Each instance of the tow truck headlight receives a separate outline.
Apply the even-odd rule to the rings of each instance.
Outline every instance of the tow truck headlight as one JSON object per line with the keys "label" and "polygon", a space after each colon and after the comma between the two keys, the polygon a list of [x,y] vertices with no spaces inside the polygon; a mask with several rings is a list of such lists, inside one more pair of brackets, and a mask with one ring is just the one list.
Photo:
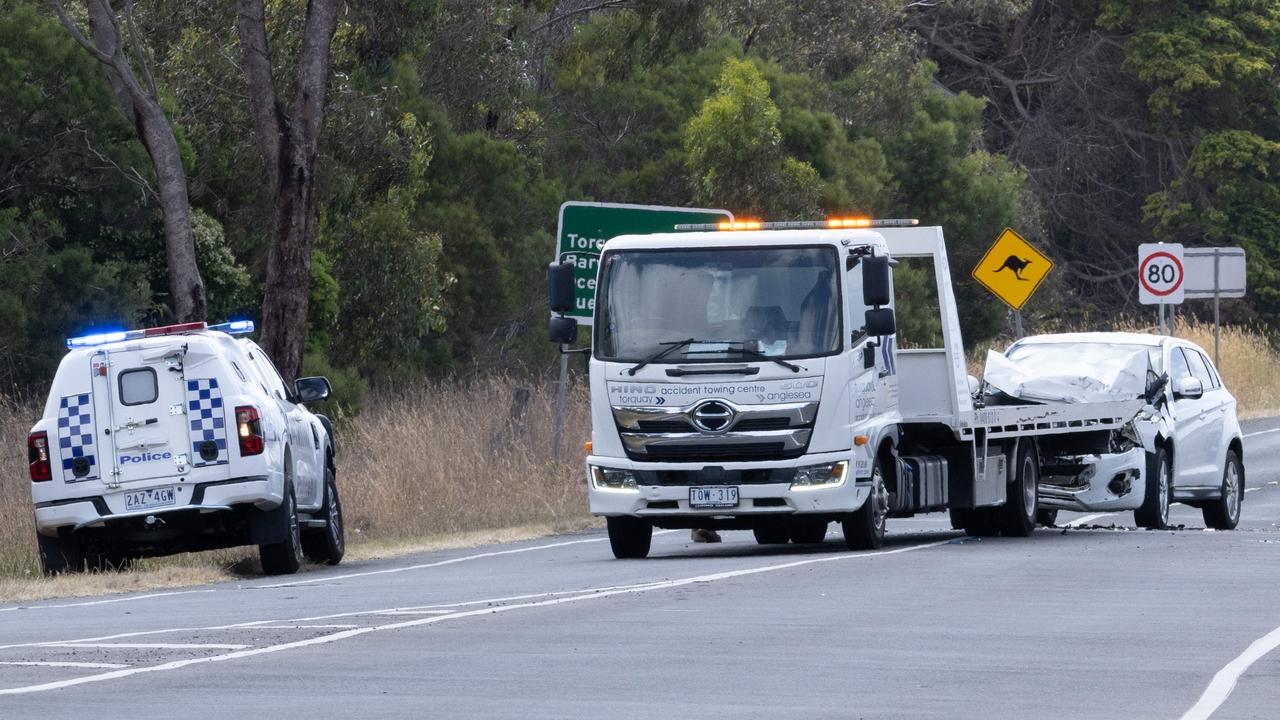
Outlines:
{"label": "tow truck headlight", "polygon": [[633,471],[595,466],[591,466],[590,473],[593,486],[598,490],[604,490],[638,492],[638,483]]}
{"label": "tow truck headlight", "polygon": [[801,467],[797,469],[791,484],[791,490],[801,490],[839,487],[844,483],[847,472],[847,460],[831,463]]}

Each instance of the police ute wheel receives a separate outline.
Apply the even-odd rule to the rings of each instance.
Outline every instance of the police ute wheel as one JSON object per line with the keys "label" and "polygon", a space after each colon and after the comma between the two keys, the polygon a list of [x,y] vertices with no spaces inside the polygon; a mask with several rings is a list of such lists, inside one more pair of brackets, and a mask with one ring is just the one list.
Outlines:
{"label": "police ute wheel", "polygon": [[1022,441],[1018,446],[1012,482],[1007,486],[1006,503],[996,511],[996,522],[1002,534],[1008,537],[1028,537],[1036,528],[1039,470],[1034,443],[1027,441]]}
{"label": "police ute wheel", "polygon": [[879,459],[873,467],[871,491],[867,499],[859,509],[845,516],[841,521],[843,534],[846,546],[852,550],[871,550],[880,548],[884,541],[888,508],[888,496]]}
{"label": "police ute wheel", "polygon": [[74,537],[49,537],[37,532],[37,543],[42,569],[45,575],[51,576],[63,573],[82,572],[84,568],[85,558],[81,549],[78,539]]}
{"label": "police ute wheel", "polygon": [[649,522],[642,519],[628,516],[607,517],[607,528],[611,549],[616,559],[641,559],[647,557],[651,546],[653,527]]}
{"label": "police ute wheel", "polygon": [[1165,448],[1158,448],[1156,452],[1147,454],[1145,485],[1145,493],[1142,505],[1134,511],[1135,524],[1140,527],[1151,529],[1165,529],[1168,525],[1171,487],[1171,464]]}
{"label": "police ute wheel", "polygon": [[337,565],[341,562],[345,551],[345,542],[342,510],[333,468],[326,465],[325,477],[324,498],[320,511],[316,514],[327,522],[325,527],[304,531],[301,538],[303,551],[307,558],[317,564]]}
{"label": "police ute wheel", "polygon": [[1207,527],[1222,530],[1231,530],[1236,528],[1239,520],[1245,485],[1244,469],[1236,450],[1228,450],[1223,476],[1220,498],[1206,503],[1202,507],[1203,518]]}
{"label": "police ute wheel", "polygon": [[296,573],[302,562],[301,534],[295,494],[292,481],[287,479],[284,488],[284,499],[280,507],[272,513],[277,513],[277,519],[284,527],[280,528],[285,538],[281,542],[259,545],[259,553],[263,571],[266,575],[284,575]]}

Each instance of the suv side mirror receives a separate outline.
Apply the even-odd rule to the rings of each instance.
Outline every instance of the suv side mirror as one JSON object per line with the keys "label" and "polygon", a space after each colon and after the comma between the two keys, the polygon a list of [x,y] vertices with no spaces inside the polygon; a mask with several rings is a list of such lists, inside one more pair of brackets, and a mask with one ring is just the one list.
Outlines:
{"label": "suv side mirror", "polygon": [[888,256],[871,256],[862,258],[863,288],[863,304],[869,306],[876,307],[890,304],[892,297],[890,275],[890,262]]}
{"label": "suv side mirror", "polygon": [[892,308],[873,308],[865,311],[865,331],[868,336],[877,337],[894,335],[896,331],[896,319]]}
{"label": "suv side mirror", "polygon": [[549,335],[552,342],[558,344],[571,344],[576,341],[578,333],[578,324],[576,318],[564,317],[551,317],[549,325]]}
{"label": "suv side mirror", "polygon": [[331,386],[327,378],[319,376],[298,378],[294,383],[294,393],[300,403],[305,403],[326,400],[331,394]]}
{"label": "suv side mirror", "polygon": [[1196,399],[1203,396],[1203,384],[1199,379],[1192,377],[1184,377],[1174,381],[1173,392],[1175,399]]}
{"label": "suv side mirror", "polygon": [[548,295],[551,311],[557,313],[566,313],[573,310],[575,298],[575,269],[572,263],[555,263],[548,266]]}

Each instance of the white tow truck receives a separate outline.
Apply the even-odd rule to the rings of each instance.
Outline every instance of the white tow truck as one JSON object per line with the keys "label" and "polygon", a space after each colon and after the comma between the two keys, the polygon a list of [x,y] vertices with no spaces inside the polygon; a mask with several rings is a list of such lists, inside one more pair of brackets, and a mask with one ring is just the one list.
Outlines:
{"label": "white tow truck", "polygon": [[[874,549],[883,543],[886,518],[950,510],[953,525],[975,535],[1028,536],[1035,528],[1040,467],[1059,455],[1086,456],[1142,446],[1131,421],[1146,405],[1142,399],[1109,402],[987,405],[968,374],[942,229],[910,221],[853,218],[779,223],[736,221],[712,225],[678,226],[670,233],[620,236],[606,242],[599,257],[590,371],[592,432],[586,464],[591,513],[606,517],[612,551],[617,558],[647,557],[654,528],[750,529],[761,544],[823,541],[830,521],[841,522],[846,544],[853,549]],[[570,344],[577,336],[577,321],[562,315],[572,309],[572,264],[559,262],[549,268],[552,341]],[[936,307],[941,347],[899,348],[895,311],[909,304]],[[899,260],[929,268],[937,290],[928,297],[895,296],[893,275]]]}

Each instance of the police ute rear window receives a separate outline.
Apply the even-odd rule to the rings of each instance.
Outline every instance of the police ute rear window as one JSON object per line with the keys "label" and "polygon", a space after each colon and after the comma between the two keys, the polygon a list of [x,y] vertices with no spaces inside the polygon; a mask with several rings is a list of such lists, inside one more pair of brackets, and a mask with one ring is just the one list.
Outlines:
{"label": "police ute rear window", "polygon": [[154,370],[150,368],[139,368],[124,371],[119,374],[119,384],[121,403],[125,405],[140,405],[154,402],[158,396],[157,378]]}

